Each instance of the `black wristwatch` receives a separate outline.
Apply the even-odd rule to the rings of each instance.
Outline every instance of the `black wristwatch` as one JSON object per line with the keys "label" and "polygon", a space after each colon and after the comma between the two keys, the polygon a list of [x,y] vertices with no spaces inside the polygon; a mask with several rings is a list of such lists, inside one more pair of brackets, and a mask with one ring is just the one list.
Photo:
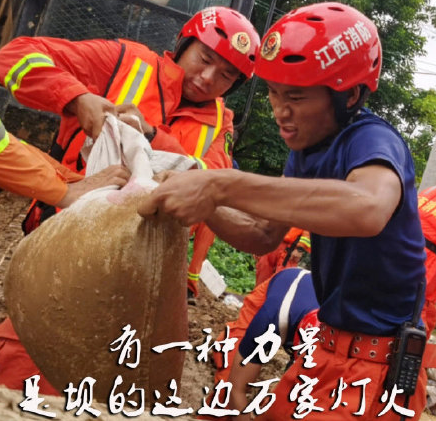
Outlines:
{"label": "black wristwatch", "polygon": [[151,134],[144,134],[144,135],[149,142],[151,143],[155,136],[157,131],[156,127],[153,126],[153,130],[152,130]]}

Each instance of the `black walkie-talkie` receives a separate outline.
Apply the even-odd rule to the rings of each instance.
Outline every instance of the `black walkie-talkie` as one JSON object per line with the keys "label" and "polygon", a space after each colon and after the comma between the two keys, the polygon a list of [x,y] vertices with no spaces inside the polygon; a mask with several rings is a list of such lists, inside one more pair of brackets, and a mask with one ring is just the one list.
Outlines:
{"label": "black walkie-talkie", "polygon": [[420,312],[420,306],[424,296],[424,284],[422,281],[419,286],[411,322],[406,322],[402,325],[398,334],[395,339],[393,349],[392,356],[389,364],[389,368],[385,382],[385,390],[392,390],[395,384],[398,389],[403,389],[405,395],[413,395],[415,390],[424,352],[426,341],[426,333],[424,328],[418,327]]}

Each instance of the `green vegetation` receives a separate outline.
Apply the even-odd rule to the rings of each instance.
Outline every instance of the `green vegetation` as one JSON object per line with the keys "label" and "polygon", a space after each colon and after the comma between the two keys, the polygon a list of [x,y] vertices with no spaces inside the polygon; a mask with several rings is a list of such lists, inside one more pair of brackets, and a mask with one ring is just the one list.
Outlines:
{"label": "green vegetation", "polygon": [[[224,280],[227,285],[229,291],[244,294],[249,292],[254,288],[255,282],[255,262],[252,255],[238,251],[220,239],[216,238],[214,244],[210,249],[208,255],[208,259],[221,275],[224,276]],[[189,259],[192,254],[192,241],[190,241],[188,253]]]}

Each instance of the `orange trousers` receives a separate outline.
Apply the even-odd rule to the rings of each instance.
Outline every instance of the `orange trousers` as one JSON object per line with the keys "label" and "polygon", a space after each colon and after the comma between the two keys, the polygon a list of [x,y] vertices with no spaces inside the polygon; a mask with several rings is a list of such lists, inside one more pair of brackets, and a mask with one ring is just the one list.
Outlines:
{"label": "orange trousers", "polygon": [[[219,383],[220,380],[227,381],[230,374],[232,364],[240,342],[245,335],[247,329],[254,317],[265,302],[268,288],[271,278],[260,284],[249,294],[245,298],[237,320],[229,322],[226,324],[229,328],[229,337],[237,338],[235,349],[229,352],[228,357],[228,366],[224,367],[223,357],[222,353],[215,351],[213,355],[214,361],[217,368],[215,375],[215,384]],[[217,337],[217,341],[221,341],[225,338],[226,332],[224,331]]]}
{"label": "orange trousers", "polygon": [[[271,278],[260,284],[249,294],[245,298],[237,320],[226,323],[229,328],[229,337],[238,339],[233,350],[230,351],[227,356],[228,360],[228,365],[224,368],[224,362],[222,352],[213,351],[213,357],[216,368],[214,381],[214,385],[218,384],[222,379],[225,383],[229,378],[232,365],[240,342],[245,335],[247,329],[253,319],[266,300],[266,295]],[[232,417],[222,417],[218,418],[211,416],[200,415],[196,419],[210,420],[231,421]],[[226,331],[222,331],[215,341],[222,341],[226,336]],[[213,390],[206,399],[209,405],[214,395]]]}
{"label": "orange trousers", "polygon": [[10,389],[20,390],[24,390],[24,381],[28,378],[34,375],[40,375],[40,379],[38,384],[39,388],[39,393],[49,395],[61,396],[60,394],[47,380],[36,366],[20,341],[15,331],[9,318],[0,324],[0,383]]}
{"label": "orange trousers", "polygon": [[[274,421],[294,419],[293,414],[308,414],[303,417],[307,421],[372,421],[376,420],[385,421],[400,421],[400,416],[393,407],[381,416],[377,416],[388,406],[389,400],[381,401],[384,390],[383,385],[388,368],[386,364],[349,357],[351,342],[354,335],[347,332],[341,332],[334,352],[325,349],[318,345],[312,355],[316,366],[312,368],[303,368],[304,359],[300,356],[284,375],[279,382],[274,390],[276,400],[268,411],[255,418],[260,421]],[[416,391],[410,399],[408,407],[416,412],[413,418],[405,418],[409,421],[418,421],[426,403],[426,388],[427,378],[425,369],[421,368]],[[295,391],[294,387],[303,386],[306,378],[297,377],[303,375],[311,379],[318,379],[317,383],[313,385],[313,390],[305,390],[312,398],[303,398],[303,388],[291,399],[291,391]],[[404,395],[398,395],[394,403],[400,407],[404,406]],[[315,407],[323,409],[309,411],[310,407],[303,405],[311,400]],[[343,389],[339,387],[341,380],[347,387]],[[370,379],[364,388],[360,382]],[[358,382],[353,387],[352,382]],[[340,399],[336,402],[339,395]]]}
{"label": "orange trousers", "polygon": [[423,322],[424,322],[427,334],[427,338],[428,340],[433,330],[435,329],[436,325],[436,302],[432,301],[426,300],[423,307],[421,315]]}
{"label": "orange trousers", "polygon": [[206,258],[209,250],[213,243],[216,235],[209,229],[205,223],[200,223],[191,227],[190,234],[194,234],[193,253],[188,269],[188,287],[193,293],[196,298],[198,295],[198,282],[203,262]]}

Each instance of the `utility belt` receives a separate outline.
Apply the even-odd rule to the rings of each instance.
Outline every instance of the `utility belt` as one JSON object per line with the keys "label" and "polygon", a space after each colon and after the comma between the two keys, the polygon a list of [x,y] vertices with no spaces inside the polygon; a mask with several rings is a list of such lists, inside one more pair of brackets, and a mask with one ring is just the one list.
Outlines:
{"label": "utility belt", "polygon": [[391,336],[389,337],[370,335],[354,332],[350,332],[338,329],[321,322],[318,336],[320,345],[325,349],[335,353],[337,343],[349,343],[348,356],[352,358],[356,358],[384,364],[388,364],[392,354],[395,337]]}

